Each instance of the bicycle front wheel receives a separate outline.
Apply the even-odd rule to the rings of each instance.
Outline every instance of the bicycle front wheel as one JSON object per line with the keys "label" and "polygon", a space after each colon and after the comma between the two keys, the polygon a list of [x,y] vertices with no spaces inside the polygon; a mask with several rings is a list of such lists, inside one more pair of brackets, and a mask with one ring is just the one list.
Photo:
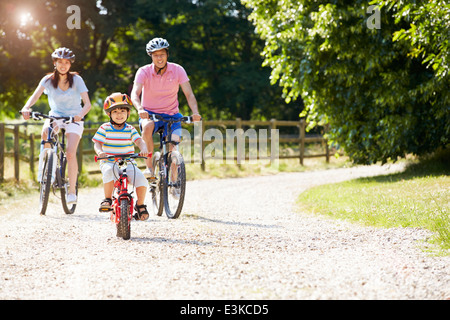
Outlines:
{"label": "bicycle front wheel", "polygon": [[185,195],[186,177],[185,166],[183,158],[181,154],[177,151],[172,151],[169,157],[167,167],[167,175],[164,180],[164,199],[165,211],[168,218],[173,219],[178,218],[182,210]]}
{"label": "bicycle front wheel", "polygon": [[45,215],[48,203],[51,186],[53,161],[55,161],[54,154],[51,150],[47,150],[43,157],[42,170],[42,177],[40,183],[40,206],[39,210],[41,215]]}
{"label": "bicycle front wheel", "polygon": [[115,226],[117,226],[117,237],[121,237],[125,240],[129,240],[131,232],[130,231],[130,221],[129,217],[130,213],[130,201],[127,199],[121,199],[120,202],[120,218],[119,223]]}
{"label": "bicycle front wheel", "polygon": [[[59,170],[60,181],[61,200],[64,211],[67,214],[72,214],[74,213],[76,208],[76,204],[69,205],[68,206],[66,197],[68,193],[69,187],[69,182],[67,176],[68,176],[67,169],[67,160],[66,158],[62,156],[60,168],[56,169]],[[78,174],[77,176],[77,180],[75,182],[75,186],[76,194],[78,197]]]}
{"label": "bicycle front wheel", "polygon": [[163,184],[160,173],[162,169],[161,166],[161,156],[160,152],[156,152],[154,155],[152,160],[153,164],[154,172],[156,180],[149,183],[149,191],[151,196],[152,202],[152,207],[154,212],[157,216],[161,216],[164,209],[163,201]]}

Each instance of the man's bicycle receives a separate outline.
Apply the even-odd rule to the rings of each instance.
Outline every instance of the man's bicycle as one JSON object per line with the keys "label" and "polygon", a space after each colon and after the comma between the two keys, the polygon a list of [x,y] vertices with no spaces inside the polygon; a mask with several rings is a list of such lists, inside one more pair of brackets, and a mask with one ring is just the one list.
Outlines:
{"label": "man's bicycle", "polygon": [[186,173],[184,160],[180,152],[175,150],[170,151],[170,145],[176,146],[181,142],[172,141],[172,125],[177,122],[188,123],[193,123],[192,117],[183,117],[179,119],[164,119],[161,115],[152,114],[148,116],[155,122],[162,121],[167,123],[167,134],[164,136],[164,126],[156,131],[160,137],[160,151],[154,152],[152,160],[154,174],[156,179],[148,179],[149,183],[153,209],[157,216],[161,216],[164,209],[168,218],[175,219],[179,217],[183,206],[186,189]]}
{"label": "man's bicycle", "polygon": [[[65,149],[65,130],[61,127],[61,135],[50,125],[48,128],[47,140],[42,142],[52,145],[50,149],[44,149],[45,153],[43,159],[40,183],[40,203],[39,210],[41,215],[45,215],[49,200],[50,190],[53,189],[53,194],[58,197],[55,192],[59,189],[61,197],[60,198],[65,214],[73,214],[77,204],[68,205],[66,198],[69,188],[69,182],[67,176],[67,161]],[[57,117],[48,115],[38,112],[31,112],[31,118],[35,120],[41,120],[43,118],[52,120],[52,124],[55,124],[59,126],[70,123],[76,123],[72,117]],[[76,195],[78,195],[78,175],[75,183]]]}
{"label": "man's bicycle", "polygon": [[135,165],[132,160],[138,158],[147,158],[136,154],[122,154],[120,155],[110,155],[106,157],[95,157],[95,161],[107,159],[114,159],[114,166],[117,166],[117,176],[114,185],[112,208],[110,219],[116,224],[117,232],[117,237],[121,237],[125,240],[129,240],[131,235],[131,223],[134,204],[133,191],[129,192],[128,189],[128,175],[126,171],[129,162]]}

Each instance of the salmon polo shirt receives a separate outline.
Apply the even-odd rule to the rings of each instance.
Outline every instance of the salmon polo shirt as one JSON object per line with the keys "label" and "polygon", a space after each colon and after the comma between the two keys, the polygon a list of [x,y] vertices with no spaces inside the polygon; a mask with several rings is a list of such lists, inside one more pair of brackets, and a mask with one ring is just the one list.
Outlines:
{"label": "salmon polo shirt", "polygon": [[178,114],[179,110],[178,93],[180,84],[187,82],[189,79],[186,72],[182,66],[174,63],[167,62],[167,67],[166,72],[162,75],[156,73],[153,63],[139,68],[136,73],[134,82],[139,83],[143,85],[141,102],[144,109],[156,113],[162,113],[170,115]]}

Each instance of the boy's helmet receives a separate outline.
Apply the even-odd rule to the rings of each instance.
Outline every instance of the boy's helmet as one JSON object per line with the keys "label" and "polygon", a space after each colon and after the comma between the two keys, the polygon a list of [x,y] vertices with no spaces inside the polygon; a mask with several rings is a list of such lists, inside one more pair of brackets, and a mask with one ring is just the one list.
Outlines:
{"label": "boy's helmet", "polygon": [[158,50],[164,49],[168,50],[169,44],[167,40],[162,38],[155,38],[151,40],[150,40],[146,46],[146,50],[149,55],[151,55],[152,52],[154,52]]}
{"label": "boy's helmet", "polygon": [[58,48],[53,52],[51,56],[53,60],[60,59],[68,59],[72,64],[75,60],[75,55],[70,49],[63,47],[59,47],[61,48]]}
{"label": "boy's helmet", "polygon": [[108,114],[113,110],[117,108],[127,108],[129,111],[133,105],[131,100],[129,96],[127,94],[123,94],[118,92],[112,94],[105,99],[103,108],[106,113]]}

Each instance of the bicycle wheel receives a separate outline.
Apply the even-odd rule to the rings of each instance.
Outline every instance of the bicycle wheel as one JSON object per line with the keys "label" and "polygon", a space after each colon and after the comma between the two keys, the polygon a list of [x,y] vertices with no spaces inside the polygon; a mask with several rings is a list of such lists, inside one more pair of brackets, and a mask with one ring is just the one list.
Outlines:
{"label": "bicycle wheel", "polygon": [[[68,194],[69,186],[69,182],[67,178],[67,160],[63,155],[60,165],[60,167],[56,169],[59,174],[60,179],[59,181],[60,185],[59,185],[61,193],[61,202],[65,213],[68,214],[73,214],[76,208],[76,204],[68,205],[67,202],[66,195]],[[77,174],[77,179],[75,183],[76,194],[78,197],[78,176]]]}
{"label": "bicycle wheel", "polygon": [[168,218],[173,219],[178,218],[181,212],[183,206],[185,194],[186,176],[185,169],[185,165],[181,154],[177,151],[172,151],[169,158],[167,169],[167,176],[164,180],[164,199],[165,211]]}
{"label": "bicycle wheel", "polygon": [[130,221],[129,217],[130,213],[130,203],[128,199],[121,199],[120,202],[120,218],[119,223],[115,226],[117,226],[117,237],[121,237],[125,240],[129,240],[130,238]]}
{"label": "bicycle wheel", "polygon": [[152,206],[154,212],[157,216],[161,216],[164,209],[163,202],[163,184],[160,173],[161,171],[161,156],[160,152],[156,152],[153,157],[152,161],[156,180],[149,183],[149,191],[151,196]]}
{"label": "bicycle wheel", "polygon": [[51,150],[47,150],[43,158],[42,169],[42,177],[40,183],[40,206],[39,210],[41,215],[45,215],[48,203],[51,186],[52,174],[53,161],[55,161],[54,154]]}

